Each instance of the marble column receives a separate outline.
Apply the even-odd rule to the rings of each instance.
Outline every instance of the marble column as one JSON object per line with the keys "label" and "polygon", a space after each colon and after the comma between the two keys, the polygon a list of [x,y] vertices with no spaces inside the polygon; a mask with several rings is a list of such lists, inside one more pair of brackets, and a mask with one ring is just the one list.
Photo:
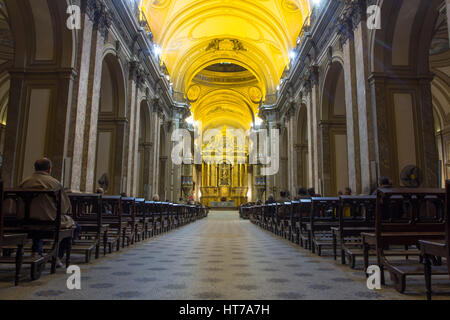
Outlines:
{"label": "marble column", "polygon": [[139,63],[132,61],[129,64],[129,72],[127,84],[127,105],[126,109],[127,111],[126,116],[128,123],[127,130],[125,131],[124,160],[124,167],[125,165],[124,175],[126,183],[124,192],[130,195],[134,194],[136,189],[135,174],[136,162],[137,158],[136,154],[138,145],[140,119],[139,114],[138,97],[139,95],[137,82]]}
{"label": "marble column", "polygon": [[419,118],[422,136],[421,136],[423,148],[424,166],[425,179],[422,186],[435,188],[438,187],[438,162],[439,158],[436,145],[436,140],[434,123],[431,85],[432,77],[427,78],[423,78],[419,80]]}
{"label": "marble column", "polygon": [[312,101],[312,96],[310,84],[311,83],[307,82],[304,88],[304,94],[306,98],[307,114],[307,119],[308,119],[307,123],[308,145],[308,179],[309,185],[304,187],[310,188],[308,187],[313,187],[317,189],[317,184],[318,186],[317,180],[318,176],[316,166],[318,162],[315,162],[316,156],[316,152],[315,143],[316,139],[314,139],[315,133],[313,118],[314,111],[313,110],[314,107]]}
{"label": "marble column", "polygon": [[389,147],[391,137],[389,136],[387,106],[387,96],[386,79],[384,75],[378,74],[372,74],[369,79],[371,90],[372,120],[373,118],[375,156],[376,156],[378,176],[386,176],[390,177],[392,172],[392,152]]}
{"label": "marble column", "polygon": [[86,112],[84,132],[84,139],[81,178],[81,191],[88,192],[93,192],[96,185],[95,176],[97,142],[97,131],[99,108],[103,62],[102,59],[107,27],[106,16],[100,16],[95,20],[92,38],[91,53],[88,83]]}
{"label": "marble column", "polygon": [[83,151],[84,143],[86,120],[87,116],[88,88],[91,64],[95,66],[95,63],[101,64],[101,61],[91,63],[93,39],[94,25],[93,16],[85,12],[82,17],[82,30],[81,28],[78,50],[78,59],[77,64],[79,72],[77,80],[74,84],[71,117],[71,126],[69,135],[68,156],[71,160],[70,170],[71,170],[70,180],[67,187],[74,192],[81,191],[82,175]]}
{"label": "marble column", "polygon": [[296,135],[296,120],[294,116],[295,114],[295,107],[293,107],[290,112],[289,122],[288,129],[288,163],[289,167],[288,176],[288,187],[292,198],[296,197],[296,190],[298,186],[297,178],[298,174],[297,157],[297,153],[295,149]]}
{"label": "marble column", "polygon": [[356,84],[355,63],[354,44],[352,39],[349,39],[342,44],[344,60],[343,70],[344,68],[345,90],[346,114],[347,148],[348,150],[348,163],[349,185],[355,194],[361,193],[361,177],[359,145],[358,104],[357,99]]}
{"label": "marble column", "polygon": [[320,106],[320,90],[319,85],[317,81],[313,81],[311,91],[311,101],[312,117],[310,118],[312,122],[312,142],[314,146],[314,154],[313,158],[314,164],[314,179],[313,179],[316,192],[322,192],[323,185],[323,181],[319,180],[322,175],[322,170],[320,165],[320,160],[322,156],[321,151],[321,143],[319,135],[319,128]]}
{"label": "marble column", "polygon": [[371,101],[369,84],[368,80],[370,67],[368,59],[369,55],[369,50],[368,45],[369,41],[367,36],[368,34],[366,20],[361,20],[357,25],[354,31],[354,41],[356,77],[357,99],[358,106],[359,140],[359,149],[361,173],[361,192],[365,194],[369,194],[373,185],[376,184],[376,178],[370,168],[370,163],[375,161],[374,133],[373,122],[370,101]]}

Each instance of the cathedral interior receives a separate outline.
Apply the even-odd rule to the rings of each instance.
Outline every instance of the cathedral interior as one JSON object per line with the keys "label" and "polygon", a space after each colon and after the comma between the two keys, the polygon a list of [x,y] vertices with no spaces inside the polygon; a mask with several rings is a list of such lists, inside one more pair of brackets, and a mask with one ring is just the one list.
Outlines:
{"label": "cathedral interior", "polygon": [[[293,209],[302,189],[310,189],[312,198],[333,199],[349,192],[356,197],[375,195],[378,213],[380,179],[386,176],[395,190],[445,194],[446,180],[450,180],[450,0],[0,0],[0,175],[6,195],[34,173],[36,159],[51,159],[51,176],[59,181],[71,200],[78,195],[95,195],[102,189],[105,204],[119,194],[124,199],[134,199],[136,216],[141,202],[158,211],[160,234],[148,232],[144,214],[142,231],[137,225],[126,247],[108,250],[105,236],[104,255],[88,263],[73,250],[72,262],[81,266],[83,290],[67,290],[65,271],[50,272],[49,261],[38,281],[29,280],[26,257],[19,286],[14,286],[14,256],[10,243],[2,245],[3,225],[0,229],[0,299],[373,299],[390,300],[423,299],[429,294],[423,274],[408,276],[406,291],[398,290],[398,281],[387,278],[382,290],[368,291],[362,264],[353,269],[334,259],[331,251],[319,255],[311,249],[315,232],[309,233],[309,246],[302,246],[302,222],[278,221],[285,209],[277,209],[274,218],[266,218],[270,201]],[[433,276],[433,298],[450,300],[449,268],[445,275]],[[168,215],[168,229],[183,226],[164,235],[163,213]],[[448,248],[448,225],[441,235]],[[381,266],[380,255],[369,258]]]}

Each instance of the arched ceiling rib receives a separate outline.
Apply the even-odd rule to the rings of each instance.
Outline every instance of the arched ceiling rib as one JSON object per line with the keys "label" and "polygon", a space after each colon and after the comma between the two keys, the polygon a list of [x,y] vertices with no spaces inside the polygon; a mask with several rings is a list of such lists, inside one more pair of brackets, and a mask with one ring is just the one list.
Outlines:
{"label": "arched ceiling rib", "polygon": [[[310,9],[308,0],[142,0],[142,5],[151,26],[155,41],[162,49],[161,59],[171,76],[174,91],[187,95],[192,86],[200,86],[198,102],[193,103],[193,111],[209,119],[219,119],[219,114],[205,111],[220,105],[224,111],[220,118],[234,117],[232,111],[228,114],[226,110],[231,110],[237,115],[241,109],[256,114],[259,103],[245,95],[255,87],[262,93],[261,101],[268,95],[274,95],[280,79],[285,69],[289,64],[289,51],[295,48],[298,35]],[[232,83],[227,89],[222,86],[215,88],[221,91],[214,94],[214,84],[198,84],[195,77],[210,65],[221,64],[236,64],[255,76],[255,83]],[[243,123],[249,119],[243,115],[238,121],[243,122],[240,127],[248,128],[251,123]],[[221,96],[221,100],[214,101],[214,96]],[[236,116],[230,122],[236,123]],[[222,76],[217,72],[216,77]]]}

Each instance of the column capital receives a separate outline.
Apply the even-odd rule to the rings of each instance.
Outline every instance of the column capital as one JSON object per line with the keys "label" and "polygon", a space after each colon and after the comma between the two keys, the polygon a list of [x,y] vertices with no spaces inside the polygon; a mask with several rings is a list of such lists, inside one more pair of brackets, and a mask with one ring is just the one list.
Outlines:
{"label": "column capital", "polygon": [[85,12],[90,20],[94,22],[94,26],[103,37],[106,38],[108,33],[108,29],[111,25],[112,21],[112,17],[103,1],[95,0],[86,0]]}

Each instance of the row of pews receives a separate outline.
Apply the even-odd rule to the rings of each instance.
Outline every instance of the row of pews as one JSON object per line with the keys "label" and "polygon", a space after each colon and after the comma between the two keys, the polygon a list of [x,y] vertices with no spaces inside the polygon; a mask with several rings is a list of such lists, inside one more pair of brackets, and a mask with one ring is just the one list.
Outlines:
{"label": "row of pews", "polygon": [[[85,263],[90,263],[93,254],[97,260],[101,254],[105,255],[171,230],[185,225],[207,216],[208,210],[203,206],[178,204],[166,202],[154,202],[139,198],[115,196],[104,196],[97,194],[68,194],[72,209],[69,214],[80,227],[79,236],[73,241],[74,229],[64,229],[61,224],[65,217],[61,211],[62,197],[61,190],[45,190],[3,189],[3,185],[0,181],[0,264],[15,264],[15,285],[18,285],[21,275],[22,265],[30,265],[30,275],[32,280],[39,279],[46,263],[51,262],[51,273],[55,273],[59,247],[64,239],[70,239],[64,260],[67,268],[71,262],[71,254],[83,254]],[[31,213],[39,209],[34,201],[40,197],[48,197],[55,206],[57,214],[55,221],[42,221],[35,219]],[[32,254],[32,238],[43,239],[43,256]]]}
{"label": "row of pews", "polygon": [[359,258],[367,271],[371,257],[381,270],[381,283],[385,285],[384,270],[389,273],[396,290],[401,293],[405,291],[407,278],[411,276],[425,276],[427,298],[431,299],[432,288],[431,275],[450,275],[450,250],[449,243],[450,221],[450,181],[446,181],[446,189],[412,189],[408,188],[378,189],[376,196],[345,196],[325,198],[306,198],[291,202],[242,206],[239,211],[242,218],[249,218],[252,223],[287,239],[320,256],[327,250],[334,258],[354,269]]}

